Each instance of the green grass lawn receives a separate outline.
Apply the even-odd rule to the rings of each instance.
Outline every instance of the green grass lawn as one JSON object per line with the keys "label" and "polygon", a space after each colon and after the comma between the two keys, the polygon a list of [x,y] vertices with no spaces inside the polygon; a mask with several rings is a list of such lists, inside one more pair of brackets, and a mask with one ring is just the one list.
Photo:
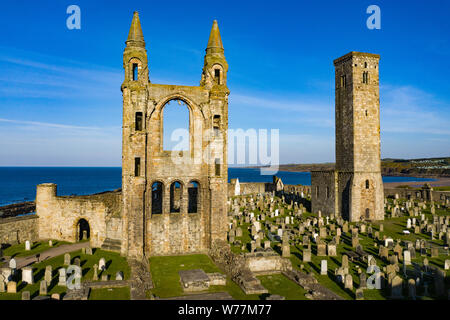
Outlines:
{"label": "green grass lawn", "polygon": [[256,278],[260,279],[261,283],[269,292],[269,294],[276,294],[285,297],[286,300],[310,300],[305,297],[306,291],[300,286],[295,283],[283,275],[281,274],[274,274],[272,275],[259,276]]}
{"label": "green grass lawn", "polygon": [[88,300],[130,300],[130,288],[128,287],[124,287],[122,288],[118,288],[96,289],[91,289]]}
{"label": "green grass lawn", "polygon": [[50,247],[48,241],[34,242],[31,246],[31,250],[26,252],[25,247],[25,243],[23,243],[11,246],[3,250],[3,255],[5,256],[18,257],[22,257],[34,255],[43,252],[54,247],[57,247],[64,244],[69,244],[69,242],[54,240],[52,240],[54,246]]}
{"label": "green grass lawn", "polygon": [[[154,285],[154,289],[150,290],[153,294],[161,298],[166,298],[187,295],[187,293],[183,292],[178,271],[183,270],[202,269],[207,273],[218,272],[222,273],[220,270],[207,255],[198,254],[194,255],[172,256],[150,257],[150,268]],[[227,282],[226,286],[211,286],[208,291],[211,292],[228,292],[233,298],[242,300],[245,299],[251,300],[258,299],[258,295],[245,295],[238,285],[231,281],[231,279],[227,277]]]}
{"label": "green grass lawn", "polygon": [[[70,253],[73,264],[76,258],[80,258],[80,264],[82,271],[82,281],[92,281],[93,273],[93,265],[98,263],[100,258],[104,258],[107,266],[105,273],[109,275],[109,279],[115,280],[116,271],[123,271],[125,281],[130,278],[130,269],[126,260],[126,258],[122,257],[118,253],[97,249],[93,249],[93,255],[82,254],[81,250]],[[64,267],[68,267],[63,265],[64,261],[64,254],[51,259],[32,265],[33,269],[34,284],[26,284],[20,280],[17,285],[17,295],[0,293],[0,299],[8,299],[12,298],[19,299],[21,298],[21,292],[25,291],[29,291],[32,299],[39,294],[40,281],[44,279],[46,265],[52,265],[52,281],[48,288],[48,295],[55,293],[59,293],[63,297],[67,289],[63,286],[57,286],[59,275],[58,269]],[[99,271],[99,280],[103,274]],[[116,298],[112,294],[111,299]],[[20,270],[19,272],[19,278],[21,278]]]}

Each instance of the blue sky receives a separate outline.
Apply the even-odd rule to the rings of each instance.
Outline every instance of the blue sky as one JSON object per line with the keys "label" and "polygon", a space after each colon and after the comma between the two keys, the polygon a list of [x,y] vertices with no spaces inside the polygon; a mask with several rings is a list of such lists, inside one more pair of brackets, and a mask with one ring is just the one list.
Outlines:
{"label": "blue sky", "polygon": [[[213,19],[218,20],[229,68],[228,85],[231,91],[229,103],[229,128],[280,129],[280,163],[305,163],[334,161],[334,76],[333,59],[352,51],[380,53],[381,129],[382,157],[412,158],[450,155],[450,32],[450,1],[270,1],[69,1],[11,1],[2,3],[0,14],[0,159],[0,165],[67,166],[121,166],[121,137],[122,103],[120,87],[123,79],[122,54],[134,10],[139,12],[149,57],[150,80],[155,83],[199,85],[204,53]],[[366,8],[373,3],[381,8],[381,30],[369,30],[366,26]],[[81,8],[81,30],[70,30],[66,28],[67,6],[75,4]]]}

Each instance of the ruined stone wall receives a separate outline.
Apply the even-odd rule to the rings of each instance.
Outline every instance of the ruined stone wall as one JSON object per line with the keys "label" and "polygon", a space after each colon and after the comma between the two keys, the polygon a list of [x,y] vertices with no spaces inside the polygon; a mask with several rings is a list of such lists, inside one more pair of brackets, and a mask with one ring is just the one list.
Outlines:
{"label": "ruined stone wall", "polygon": [[[409,199],[426,200],[426,191],[422,189],[417,189],[397,188],[384,188],[384,195],[387,197],[393,197],[397,194],[399,198]],[[446,199],[450,199],[450,191],[438,191],[432,190],[431,192],[433,201],[446,201]]]}
{"label": "ruined stone wall", "polygon": [[336,213],[336,208],[337,176],[335,171],[312,171],[311,174],[311,182],[313,187],[311,188],[312,213],[316,213],[320,210],[323,215],[330,215]]}
{"label": "ruined stone wall", "polygon": [[[70,197],[61,197],[57,196],[57,185],[48,183],[37,186],[36,203],[36,213],[39,218],[38,223],[38,233],[39,239],[54,239],[74,242],[78,240],[78,223],[80,219],[84,219],[89,223],[91,244],[95,247],[100,247],[106,238],[110,238],[120,239],[119,235],[122,235],[120,216],[117,210],[121,210],[115,205],[120,204],[121,193],[88,196]],[[112,231],[109,235],[107,230]],[[100,199],[108,199],[103,201]]]}
{"label": "ruined stone wall", "polygon": [[256,253],[249,253],[245,254],[245,259],[246,267],[252,272],[258,274],[266,274],[279,273],[283,271],[291,270],[292,266],[289,259],[283,258],[278,254],[274,252],[260,252]]}
{"label": "ruined stone wall", "polygon": [[0,218],[0,243],[15,244],[24,242],[28,240],[32,242],[38,240],[38,218],[34,213],[33,215],[5,218]]}
{"label": "ruined stone wall", "polygon": [[[123,100],[122,182],[123,190],[123,218],[124,242],[122,248],[122,253],[129,256],[140,257],[144,255],[165,255],[208,251],[214,238],[226,240],[227,170],[228,89],[226,83],[228,66],[224,56],[217,22],[214,22],[204,61],[204,66],[199,86],[164,85],[151,83],[149,77],[147,53],[138,15],[135,12],[123,57],[125,76],[122,86]],[[170,101],[176,101],[189,111],[189,137],[187,150],[180,151],[164,150],[164,108]],[[199,185],[197,208],[196,212],[189,212],[189,185],[194,183]],[[181,199],[174,202],[171,198],[170,185],[176,182],[181,184]],[[137,125],[138,114],[142,117],[142,125]],[[171,204],[175,204],[176,210],[171,210]],[[132,71],[138,69],[137,77]]]}

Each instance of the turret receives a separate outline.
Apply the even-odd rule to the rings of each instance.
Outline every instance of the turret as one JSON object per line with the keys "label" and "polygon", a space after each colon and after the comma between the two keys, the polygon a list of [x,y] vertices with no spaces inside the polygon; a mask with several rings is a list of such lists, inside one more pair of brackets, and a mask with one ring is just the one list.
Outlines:
{"label": "turret", "polygon": [[208,88],[208,89],[216,87],[218,89],[228,88],[226,83],[227,77],[228,65],[224,55],[224,50],[222,42],[218,25],[217,20],[214,20],[206,50],[204,61],[204,65],[200,85]]}

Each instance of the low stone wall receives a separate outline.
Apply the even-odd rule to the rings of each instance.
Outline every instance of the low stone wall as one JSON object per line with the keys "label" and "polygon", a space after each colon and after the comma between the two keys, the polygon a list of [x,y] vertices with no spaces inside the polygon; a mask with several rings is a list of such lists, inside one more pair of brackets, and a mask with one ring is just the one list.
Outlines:
{"label": "low stone wall", "polygon": [[264,274],[268,274],[279,273],[283,271],[291,270],[292,266],[290,260],[282,257],[276,253],[272,251],[273,252],[258,252],[245,254],[245,259],[246,267],[252,272],[259,275]]}
{"label": "low stone wall", "polygon": [[35,215],[30,215],[26,216],[7,218],[0,218],[0,243],[15,244],[24,242],[28,240],[33,242],[38,240],[38,217]]}
{"label": "low stone wall", "polygon": [[[393,197],[397,194],[399,198],[410,199],[424,200],[428,201],[432,200],[437,201],[446,201],[446,199],[450,199],[450,191],[428,191],[425,189],[419,189],[397,188],[384,188],[384,193],[385,197]],[[429,199],[429,195],[431,195],[431,199]]]}

